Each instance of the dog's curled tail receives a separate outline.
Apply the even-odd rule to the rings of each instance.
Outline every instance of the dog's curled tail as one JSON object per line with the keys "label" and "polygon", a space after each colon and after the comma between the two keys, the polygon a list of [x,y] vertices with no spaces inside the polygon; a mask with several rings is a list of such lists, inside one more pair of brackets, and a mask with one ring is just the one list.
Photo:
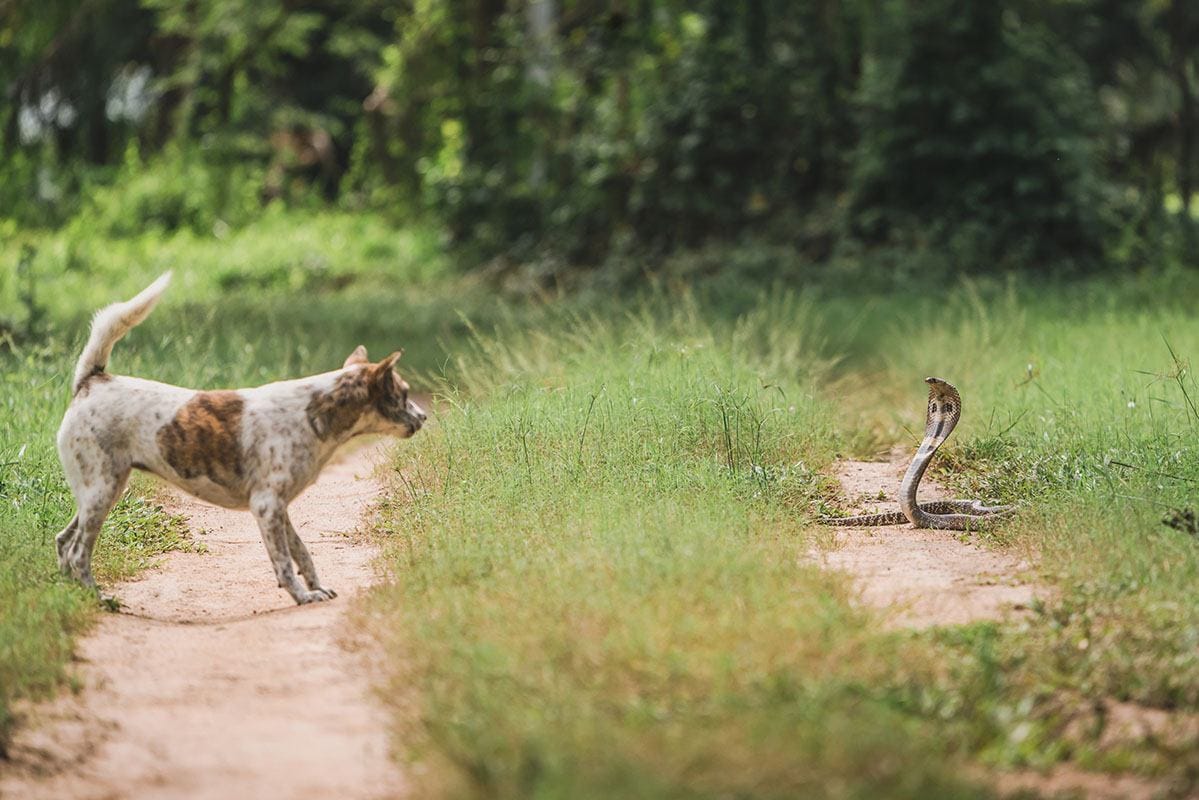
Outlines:
{"label": "dog's curled tail", "polygon": [[142,322],[149,314],[170,282],[172,272],[168,271],[130,300],[109,305],[98,311],[92,321],[90,335],[77,363],[72,386],[72,394],[77,394],[81,386],[90,376],[104,372],[114,345],[134,327]]}

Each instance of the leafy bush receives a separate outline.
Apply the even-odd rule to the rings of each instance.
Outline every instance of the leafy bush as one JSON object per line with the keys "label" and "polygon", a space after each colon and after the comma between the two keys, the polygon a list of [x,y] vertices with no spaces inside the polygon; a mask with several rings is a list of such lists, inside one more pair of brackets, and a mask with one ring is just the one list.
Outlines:
{"label": "leafy bush", "polygon": [[210,234],[218,223],[239,225],[253,218],[261,207],[258,188],[263,184],[261,167],[244,164],[221,166],[197,151],[171,150],[144,164],[132,147],[116,180],[109,184],[96,186],[88,192],[85,203],[86,211],[73,221],[73,227],[83,226],[87,231],[97,230],[112,236],[135,236],[151,229],[165,231],[188,229],[201,234]]}
{"label": "leafy bush", "polygon": [[414,168],[427,202],[448,225],[456,241],[472,243],[484,257],[559,258],[570,264],[600,264],[611,254],[634,248],[667,251],[760,226],[786,210],[809,207],[837,184],[852,128],[845,99],[851,94],[855,51],[851,12],[830,17],[814,2],[761,1],[740,12],[718,2],[660,19],[616,14],[563,24],[552,47],[539,42],[524,23],[524,10],[501,13],[468,73],[431,70],[429,64],[457,46],[467,46],[465,26],[437,15],[438,3],[413,14],[430,30],[399,48],[383,79],[406,97],[430,95],[429,85],[456,87],[437,103],[437,125],[396,115],[397,133],[424,149]]}
{"label": "leafy bush", "polygon": [[1030,267],[1051,260],[1085,264],[1099,255],[1104,232],[1100,212],[1101,189],[1092,136],[1098,110],[1083,64],[1065,53],[1041,25],[1016,13],[1012,4],[937,0],[917,5],[889,3],[878,60],[867,63],[860,94],[864,121],[852,173],[852,230],[870,241],[897,243],[903,248],[931,245],[945,249],[960,268]]}

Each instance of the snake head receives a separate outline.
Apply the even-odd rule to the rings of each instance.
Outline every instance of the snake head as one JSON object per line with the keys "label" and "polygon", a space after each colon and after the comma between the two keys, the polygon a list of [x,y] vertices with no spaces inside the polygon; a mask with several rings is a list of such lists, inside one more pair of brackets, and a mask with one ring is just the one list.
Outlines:
{"label": "snake head", "polygon": [[937,377],[925,377],[925,382],[930,386],[928,415],[927,422],[930,424],[943,418],[947,420],[952,419],[954,424],[960,414],[961,402],[959,393],[953,385]]}

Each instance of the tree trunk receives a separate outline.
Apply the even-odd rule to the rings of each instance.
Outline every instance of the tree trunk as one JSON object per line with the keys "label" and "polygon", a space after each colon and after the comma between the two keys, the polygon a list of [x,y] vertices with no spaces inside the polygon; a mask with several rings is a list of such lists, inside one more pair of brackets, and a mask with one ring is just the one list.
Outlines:
{"label": "tree trunk", "polygon": [[218,81],[217,104],[215,110],[219,124],[223,127],[229,123],[231,116],[234,90],[237,72],[237,63],[241,61],[240,57],[234,64],[228,66],[222,73]]}
{"label": "tree trunk", "polygon": [[87,157],[93,164],[102,165],[108,163],[110,138],[105,99],[102,94],[97,103],[90,109],[87,118],[91,121],[87,126],[86,141]]}
{"label": "tree trunk", "polygon": [[526,19],[529,38],[532,45],[532,54],[528,61],[526,74],[530,83],[534,85],[543,96],[537,103],[537,120],[542,136],[542,141],[538,142],[529,167],[529,185],[536,189],[544,183],[546,178],[550,133],[548,115],[544,107],[544,95],[548,95],[553,79],[554,42],[557,22],[557,10],[554,0],[530,0],[526,6]]}
{"label": "tree trunk", "polygon": [[[372,156],[378,166],[386,184],[393,187],[399,183],[398,167],[390,151],[388,129],[387,124],[389,115],[394,113],[394,103],[385,87],[377,84],[363,104],[363,108]],[[406,188],[415,188],[414,181],[407,181]],[[401,134],[402,140],[407,138]]]}
{"label": "tree trunk", "polygon": [[1181,95],[1179,119],[1178,186],[1181,197],[1181,213],[1189,225],[1193,182],[1193,157],[1195,129],[1195,105],[1184,55],[1180,56],[1175,67],[1175,79]]}
{"label": "tree trunk", "polygon": [[1188,0],[1174,0],[1170,8],[1172,63],[1173,77],[1180,94],[1180,101],[1178,121],[1179,139],[1177,181],[1181,199],[1181,215],[1188,232],[1191,226],[1191,208],[1193,188],[1193,168],[1196,119],[1195,114],[1195,99],[1191,83],[1189,57],[1191,48],[1186,36],[1188,31],[1185,6]]}
{"label": "tree trunk", "polygon": [[2,155],[9,160],[15,153],[19,136],[19,117],[20,101],[18,96],[14,96],[4,127]]}

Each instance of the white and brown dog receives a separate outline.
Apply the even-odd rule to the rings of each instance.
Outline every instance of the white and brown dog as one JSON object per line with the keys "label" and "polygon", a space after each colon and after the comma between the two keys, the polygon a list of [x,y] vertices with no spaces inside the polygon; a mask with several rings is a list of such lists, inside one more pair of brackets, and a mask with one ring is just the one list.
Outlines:
{"label": "white and brown dog", "polygon": [[[147,317],[170,281],[168,272],[131,300],[99,310],[73,376],[73,398],[57,435],[58,452],[77,505],[77,514],[56,539],[60,568],[92,588],[91,557],[101,526],[124,487],[131,469],[150,471],[205,501],[229,508],[248,508],[258,523],[279,584],[300,604],[334,598],[335,592],[321,586],[312,559],[288,517],[287,505],[313,481],[338,447],[354,436],[373,432],[412,437],[427,418],[421,408],[408,397],[409,387],[394,369],[400,351],[374,364],[360,345],[347,359],[341,369],[310,377],[239,390],[198,391],[131,377],[115,376],[105,371],[114,344]],[[302,586],[292,565],[293,560],[308,587]]]}

